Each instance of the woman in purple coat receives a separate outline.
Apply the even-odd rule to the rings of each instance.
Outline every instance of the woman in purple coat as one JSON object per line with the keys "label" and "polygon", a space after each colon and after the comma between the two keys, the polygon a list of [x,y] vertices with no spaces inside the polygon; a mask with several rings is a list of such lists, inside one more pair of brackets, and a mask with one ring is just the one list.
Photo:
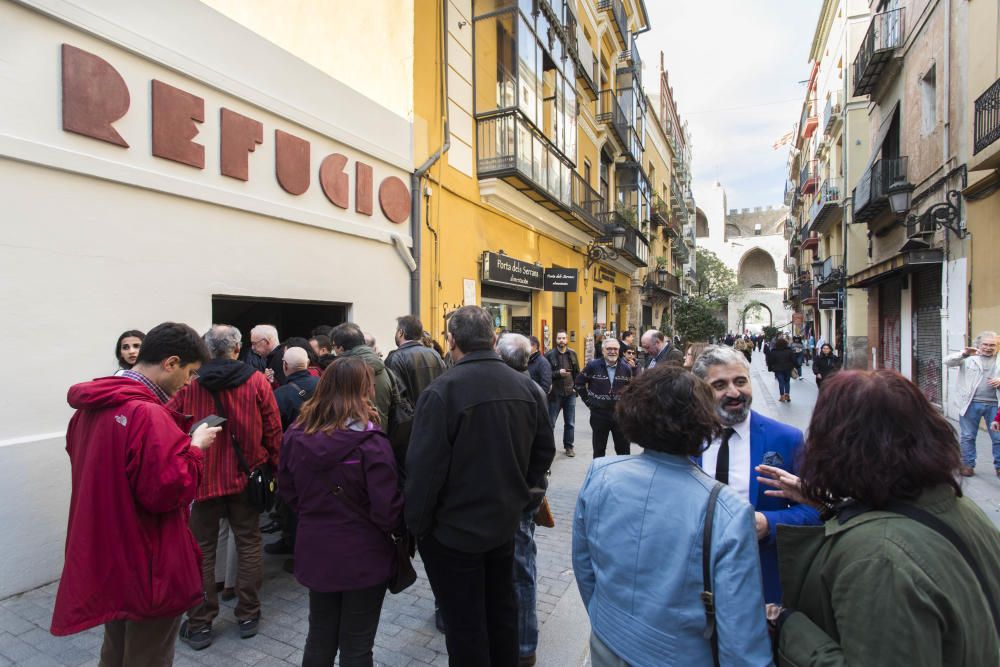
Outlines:
{"label": "woman in purple coat", "polygon": [[302,406],[299,418],[286,432],[280,454],[278,479],[281,497],[299,517],[295,548],[295,578],[310,591],[309,629],[304,652],[303,667],[332,667],[339,648],[341,667],[373,665],[373,646],[387,584],[395,566],[394,548],[387,534],[400,523],[403,505],[393,453],[387,437],[379,430],[372,371],[361,358],[338,358],[324,371],[313,397]]}

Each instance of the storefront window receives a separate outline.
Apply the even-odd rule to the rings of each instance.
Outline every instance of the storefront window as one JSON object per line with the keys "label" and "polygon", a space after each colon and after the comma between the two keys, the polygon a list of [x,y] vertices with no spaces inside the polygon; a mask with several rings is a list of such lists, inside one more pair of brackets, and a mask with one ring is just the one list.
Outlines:
{"label": "storefront window", "polygon": [[527,291],[493,285],[483,283],[482,288],[482,306],[493,318],[494,327],[497,334],[506,331],[522,334],[529,337],[532,333],[531,292]]}

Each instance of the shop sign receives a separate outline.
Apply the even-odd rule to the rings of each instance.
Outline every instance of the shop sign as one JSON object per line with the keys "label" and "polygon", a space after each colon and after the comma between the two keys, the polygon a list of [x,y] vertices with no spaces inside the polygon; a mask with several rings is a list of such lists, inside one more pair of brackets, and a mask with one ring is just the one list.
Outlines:
{"label": "shop sign", "polygon": [[565,268],[549,268],[544,270],[544,291],[563,292],[576,292],[578,285],[578,270]]}
{"label": "shop sign", "polygon": [[525,289],[543,290],[543,267],[539,265],[514,259],[506,255],[488,252],[484,252],[483,257],[483,281],[488,283]]}
{"label": "shop sign", "polygon": [[[278,128],[265,132],[264,122],[224,107],[220,107],[217,119],[209,119],[204,98],[152,78],[150,95],[136,99],[147,105],[151,123],[151,155],[205,171],[207,146],[197,140],[201,125],[207,121],[217,123],[220,139],[218,170],[224,176],[243,182],[250,181],[250,164],[257,147],[267,141],[274,142],[274,179],[289,196],[300,196],[310,189],[314,172],[319,187],[331,205],[348,211],[353,201],[354,212],[364,216],[374,216],[376,199],[382,215],[391,223],[402,224],[410,217],[410,191],[405,182],[395,175],[377,179],[372,165],[336,152],[323,156],[313,156],[311,142]],[[116,68],[101,57],[68,44],[62,44],[62,130],[128,149],[134,138],[121,135],[113,125],[130,111],[132,98],[128,84]]]}
{"label": "shop sign", "polygon": [[843,292],[839,291],[826,293],[819,293],[818,298],[818,307],[822,310],[838,310],[843,309]]}
{"label": "shop sign", "polygon": [[617,276],[615,272],[600,266],[595,267],[594,276],[595,281],[600,282],[615,282]]}

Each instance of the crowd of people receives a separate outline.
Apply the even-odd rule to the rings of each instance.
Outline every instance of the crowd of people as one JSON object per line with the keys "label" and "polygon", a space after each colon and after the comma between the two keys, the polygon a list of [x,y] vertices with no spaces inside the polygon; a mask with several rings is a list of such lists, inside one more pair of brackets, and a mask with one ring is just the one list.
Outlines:
{"label": "crowd of people", "polygon": [[[1000,380],[995,379],[997,335],[986,332],[947,364],[960,366],[968,400],[960,447],[954,431],[913,384],[892,371],[842,371],[830,345],[821,342],[812,362],[821,397],[807,433],[754,411],[751,351],[767,346],[767,362],[785,391],[806,344],[743,338],[683,346],[656,330],[605,338],[595,359],[582,365],[561,330],[548,351],[535,337],[496,332],[486,310],[468,305],[450,314],[445,349],[436,349],[417,316],[398,317],[394,350],[384,358],[357,323],[317,327],[308,338],[281,338],[269,323],[252,327],[247,350],[239,328],[216,323],[203,335],[178,322],[124,332],[116,344],[117,374],[70,387],[68,401],[76,411],[66,432],[73,482],[64,568],[51,629],[60,636],[104,624],[101,665],[170,665],[177,637],[197,651],[211,647],[220,597],[234,599],[239,637],[253,638],[261,621],[262,553],[287,554],[286,567],[308,593],[309,617],[303,666],[370,665],[385,593],[402,591],[413,579],[409,558],[420,552],[452,666],[533,666],[538,648],[535,525],[552,525],[546,495],[560,415],[564,456],[574,458],[576,399],[589,410],[593,457],[573,515],[572,567],[591,622],[591,660],[594,667],[656,666],[672,662],[725,665],[939,664],[995,665],[1000,657],[1000,534],[956,482],[969,466],[966,421],[992,419],[995,457],[1000,451]],[[264,546],[261,522],[268,517],[280,538]],[[616,456],[605,456],[610,436]]]}

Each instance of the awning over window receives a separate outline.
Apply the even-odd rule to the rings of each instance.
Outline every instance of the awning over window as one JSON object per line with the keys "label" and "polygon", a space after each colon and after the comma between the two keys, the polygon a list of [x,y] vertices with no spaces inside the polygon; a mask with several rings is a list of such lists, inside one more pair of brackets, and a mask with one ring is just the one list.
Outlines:
{"label": "awning over window", "polygon": [[901,253],[861,271],[849,276],[847,283],[847,288],[867,288],[883,281],[919,270],[933,264],[942,264],[944,255],[942,249],[923,249]]}

